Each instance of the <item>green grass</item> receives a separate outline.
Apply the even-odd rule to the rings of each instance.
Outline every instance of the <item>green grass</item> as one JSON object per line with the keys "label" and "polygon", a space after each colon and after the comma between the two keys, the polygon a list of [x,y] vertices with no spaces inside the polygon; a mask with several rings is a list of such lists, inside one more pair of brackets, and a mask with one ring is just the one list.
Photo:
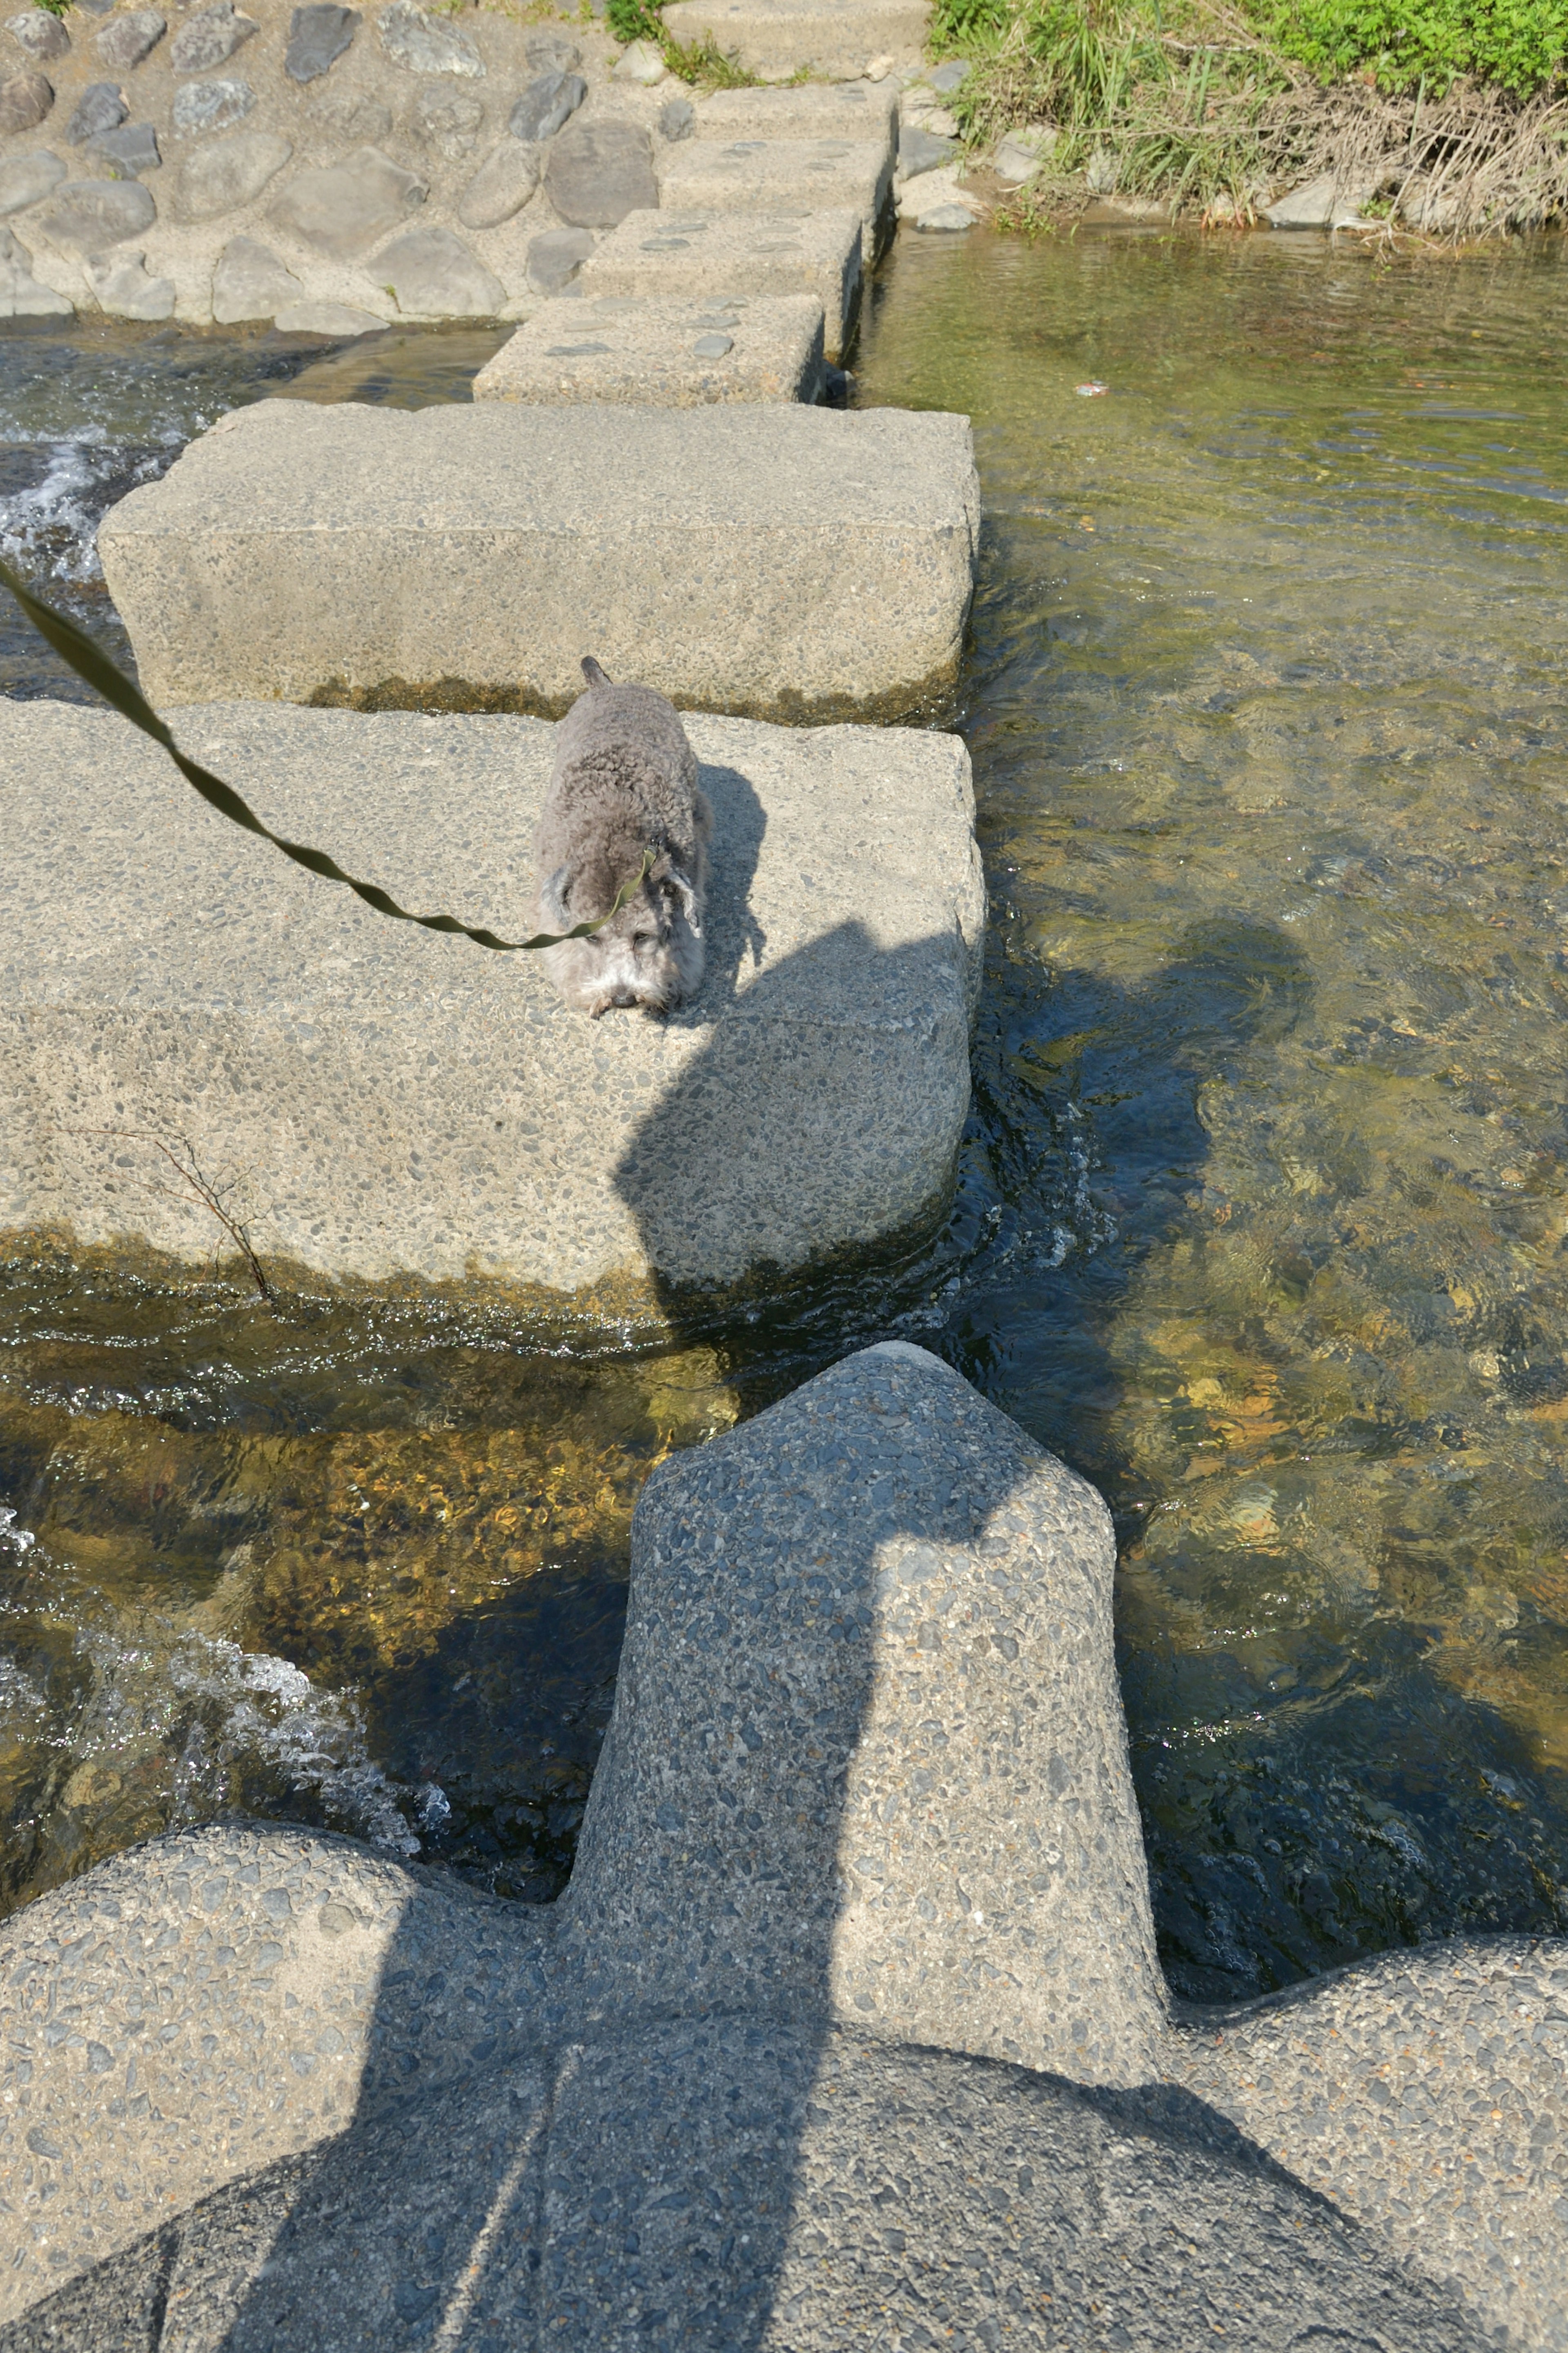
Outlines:
{"label": "green grass", "polygon": [[1396,93],[1425,85],[1438,95],[1461,76],[1491,84],[1518,96],[1529,95],[1562,77],[1568,50],[1568,6],[1563,0],[1251,0],[1251,19],[1285,56],[1304,63],[1324,82],[1357,70],[1370,71],[1381,90]]}
{"label": "green grass", "polygon": [[666,30],[658,0],[607,0],[605,20],[616,38],[625,44],[646,39],[658,47],[670,73],[691,86],[710,89],[752,86],[756,78],[741,68],[733,57],[721,51],[710,36],[699,42],[683,45]]}

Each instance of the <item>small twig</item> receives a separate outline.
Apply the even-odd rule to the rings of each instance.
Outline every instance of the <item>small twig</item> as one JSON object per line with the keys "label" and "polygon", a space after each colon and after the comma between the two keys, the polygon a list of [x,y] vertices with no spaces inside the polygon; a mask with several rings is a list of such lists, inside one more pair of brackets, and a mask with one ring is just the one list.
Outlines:
{"label": "small twig", "polygon": [[58,1132],[79,1136],[96,1135],[148,1144],[160,1153],[183,1180],[184,1189],[177,1189],[152,1178],[145,1180],[151,1189],[171,1198],[186,1200],[206,1209],[217,1221],[244,1259],[261,1298],[269,1304],[275,1300],[273,1292],[250,1239],[247,1226],[229,1212],[216,1184],[203,1174],[190,1138],[182,1135],[175,1140],[186,1156],[183,1164],[172,1144],[152,1133],[105,1128],[65,1129]]}

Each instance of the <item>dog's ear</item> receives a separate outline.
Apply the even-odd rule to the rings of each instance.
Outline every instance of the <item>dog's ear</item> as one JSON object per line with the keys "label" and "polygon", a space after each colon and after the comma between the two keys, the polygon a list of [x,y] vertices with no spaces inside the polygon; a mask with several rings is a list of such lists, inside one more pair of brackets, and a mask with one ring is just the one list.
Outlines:
{"label": "dog's ear", "polygon": [[548,918],[563,928],[567,927],[569,922],[567,902],[572,879],[570,866],[563,864],[555,870],[542,886],[540,896],[542,910]]}
{"label": "dog's ear", "polygon": [[696,939],[702,936],[698,898],[693,883],[678,869],[671,864],[664,880],[667,887],[672,888],[679,896],[689,929]]}

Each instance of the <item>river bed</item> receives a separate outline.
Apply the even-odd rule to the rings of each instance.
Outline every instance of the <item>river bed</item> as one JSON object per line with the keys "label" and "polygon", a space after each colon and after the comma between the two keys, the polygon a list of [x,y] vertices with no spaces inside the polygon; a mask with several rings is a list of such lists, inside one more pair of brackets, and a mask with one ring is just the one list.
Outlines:
{"label": "river bed", "polygon": [[[1568,1929],[1568,1145],[1561,1042],[1568,970],[1563,645],[1568,590],[1568,260],[1558,239],[1459,259],[1384,259],[1317,237],[1121,235],[1023,241],[904,237],[878,282],[857,361],[857,398],[973,415],[987,522],[959,723],[972,748],[994,908],[973,1113],[951,1219],[908,1255],[686,1331],[579,1340],[518,1330],[496,1303],[286,1293],[272,1309],[237,1285],[19,1254],[1,1271],[0,1901],[13,1905],[128,1841],[226,1807],[336,1824],[525,1897],[559,1892],[614,1683],[631,1503],[652,1461],[751,1412],[858,1342],[895,1330],[935,1348],[1108,1493],[1121,1533],[1120,1658],[1164,1961],[1177,1992],[1200,2000],[1258,1991],[1389,1944],[1465,1927]],[[381,335],[344,349],[81,324],[0,333],[0,547],[125,650],[90,555],[97,514],[227,407],[250,397],[461,398],[495,334]],[[58,691],[49,656],[0,628],[0,688]]]}

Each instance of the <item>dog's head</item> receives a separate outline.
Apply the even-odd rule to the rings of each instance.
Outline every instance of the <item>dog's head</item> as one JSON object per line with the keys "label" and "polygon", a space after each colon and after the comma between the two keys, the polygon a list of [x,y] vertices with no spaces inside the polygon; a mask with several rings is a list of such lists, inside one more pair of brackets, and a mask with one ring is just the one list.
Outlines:
{"label": "dog's head", "polygon": [[[596,1018],[611,1008],[637,1008],[662,1017],[681,1001],[700,968],[701,908],[693,883],[667,853],[658,860],[634,893],[596,934],[549,951],[553,976],[566,1000]],[[574,872],[563,865],[547,879],[540,898],[544,919],[563,930],[595,918],[614,901],[623,882],[590,868]]]}

